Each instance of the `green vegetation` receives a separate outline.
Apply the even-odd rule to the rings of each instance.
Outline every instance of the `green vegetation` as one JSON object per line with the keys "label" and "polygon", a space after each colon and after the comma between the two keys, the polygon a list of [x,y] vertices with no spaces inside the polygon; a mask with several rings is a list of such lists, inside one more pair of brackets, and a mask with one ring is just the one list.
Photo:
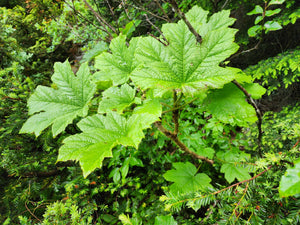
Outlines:
{"label": "green vegetation", "polygon": [[39,0],[16,1],[3,1],[0,6],[0,50],[2,57],[0,64],[0,155],[0,223],[7,224],[154,224],[300,224],[300,165],[299,154],[300,126],[299,45],[297,37],[300,5],[295,0],[243,1],[165,1]]}

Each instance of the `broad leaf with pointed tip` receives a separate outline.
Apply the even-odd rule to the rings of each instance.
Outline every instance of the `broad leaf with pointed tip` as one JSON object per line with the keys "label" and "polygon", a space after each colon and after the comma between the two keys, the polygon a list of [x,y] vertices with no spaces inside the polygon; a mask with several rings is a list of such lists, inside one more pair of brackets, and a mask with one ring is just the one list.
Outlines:
{"label": "broad leaf with pointed tip", "polygon": [[28,99],[29,115],[32,115],[23,126],[20,133],[34,133],[38,137],[42,131],[49,126],[52,125],[52,132],[54,137],[64,130],[68,124],[72,123],[73,119],[78,116],[83,117],[87,115],[88,109],[88,105],[95,92],[95,85],[90,80],[90,71],[89,73],[88,63],[82,64],[75,76],[68,61],[63,62],[65,63],[55,63],[54,68],[54,74],[51,78],[57,89],[43,86],[38,86],[33,95]]}
{"label": "broad leaf with pointed tip", "polygon": [[78,123],[78,127],[84,132],[69,137],[64,140],[64,145],[59,149],[58,161],[74,160],[79,161],[85,177],[89,175],[95,168],[100,168],[105,157],[112,157],[112,148],[118,145],[138,147],[139,144],[144,136],[143,130],[147,128],[161,116],[161,108],[157,108],[147,112],[141,109],[140,113],[135,113],[127,119],[115,112],[108,112],[106,116],[102,115],[93,115],[82,120]]}
{"label": "broad leaf with pointed tip", "polygon": [[110,44],[110,49],[112,54],[105,52],[103,53],[95,59],[95,67],[101,71],[94,74],[95,80],[102,81],[112,81],[115,86],[122,84],[128,81],[130,75],[137,65],[137,63],[134,56],[136,48],[137,48],[138,38],[131,39],[129,47],[127,47],[126,42],[126,36],[121,35],[112,40]]}
{"label": "broad leaf with pointed tip", "polygon": [[188,162],[184,163],[180,162],[178,163],[173,163],[173,167],[175,167],[175,169],[167,171],[163,176],[168,181],[174,182],[175,183],[170,186],[170,191],[174,193],[180,192],[178,193],[183,194],[200,190],[204,190],[207,188],[213,187],[210,184],[211,180],[207,175],[203,173],[198,173],[197,175],[197,170],[195,166],[192,164]]}
{"label": "broad leaf with pointed tip", "polygon": [[136,93],[135,89],[130,87],[128,84],[125,84],[120,87],[112,87],[108,89],[102,93],[103,97],[102,101],[99,104],[98,112],[101,113],[105,113],[110,111],[113,110],[117,111],[118,113],[122,113],[124,109],[134,103],[138,104],[142,103],[140,99],[135,97],[135,93]]}
{"label": "broad leaf with pointed tip", "polygon": [[160,90],[159,94],[162,95],[166,91],[175,89],[182,92],[187,95],[201,95],[206,92],[209,88],[220,88],[225,84],[235,79],[239,70],[232,68],[225,68],[218,66],[221,62],[237,51],[238,45],[234,43],[234,37],[236,30],[227,27],[233,24],[234,19],[229,18],[229,11],[224,11],[211,16],[207,22],[207,12],[203,10],[199,7],[195,6],[191,11],[185,14],[202,37],[202,44],[197,43],[196,39],[182,20],[177,23],[171,23],[163,25],[162,30],[170,45],[166,46],[151,37],[143,38],[139,41],[138,48],[136,52],[136,59],[140,60],[141,64],[134,70],[130,76],[135,83],[143,89],[151,88]]}
{"label": "broad leaf with pointed tip", "polygon": [[[222,89],[215,90],[211,93],[207,97],[204,102],[205,107],[207,107],[208,111],[215,117],[221,121],[225,123],[229,123],[233,125],[243,126],[247,126],[248,121],[250,123],[256,122],[257,118],[255,110],[250,104],[248,104],[245,96],[243,92],[237,87],[233,83],[225,85]],[[266,90],[258,84],[244,84],[243,86],[254,99],[258,99],[264,94]]]}

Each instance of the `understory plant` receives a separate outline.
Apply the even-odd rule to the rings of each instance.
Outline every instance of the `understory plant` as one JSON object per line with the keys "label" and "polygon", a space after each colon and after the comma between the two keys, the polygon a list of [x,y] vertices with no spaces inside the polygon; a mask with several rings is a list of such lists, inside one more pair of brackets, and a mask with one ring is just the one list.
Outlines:
{"label": "understory plant", "polygon": [[[225,66],[224,61],[238,50],[238,45],[233,42],[237,30],[229,27],[236,21],[229,17],[230,11],[221,11],[210,16],[208,12],[195,5],[186,15],[179,10],[175,1],[170,1],[175,11],[182,19],[176,23],[167,23],[162,26],[160,37],[134,37],[130,39],[121,34],[112,40],[108,50],[96,57],[94,67],[98,70],[92,74],[87,62],[82,64],[75,76],[68,61],[55,63],[51,87],[38,86],[28,101],[29,114],[31,116],[22,127],[20,133],[34,133],[37,137],[50,126],[54,138],[60,135],[67,136],[59,149],[58,162],[72,160],[79,161],[84,177],[88,177],[96,168],[101,168],[108,158],[113,158],[109,167],[115,167],[109,175],[117,182],[125,182],[129,169],[134,166],[144,166],[139,159],[130,154],[121,165],[113,164],[118,151],[139,150],[149,135],[157,138],[156,143],[170,142],[167,148],[160,148],[167,154],[174,151],[180,156],[172,161],[169,170],[162,175],[169,185],[163,187],[164,194],[160,199],[166,203],[166,210],[178,210],[186,206],[196,211],[207,209],[207,214],[200,218],[194,218],[196,222],[212,221],[212,215],[217,215],[214,220],[221,224],[249,222],[253,224],[259,224],[255,211],[259,205],[249,199],[250,192],[255,192],[255,179],[264,174],[271,169],[271,157],[259,166],[254,162],[262,153],[262,116],[253,99],[258,99],[265,93],[265,89],[239,69]],[[241,127],[245,128],[257,123],[256,152],[246,152],[249,143],[239,137]],[[281,187],[281,196],[295,195],[298,191],[297,184],[288,183],[287,187]],[[155,224],[177,224],[172,215],[163,215],[155,218]],[[139,219],[123,214],[119,217],[123,224],[142,224]],[[226,200],[236,205],[230,215],[226,207],[222,208]],[[70,126],[75,127],[76,133],[67,132]],[[222,218],[222,210],[227,212]],[[77,214],[77,208],[72,206]],[[219,211],[215,210],[216,205]]]}

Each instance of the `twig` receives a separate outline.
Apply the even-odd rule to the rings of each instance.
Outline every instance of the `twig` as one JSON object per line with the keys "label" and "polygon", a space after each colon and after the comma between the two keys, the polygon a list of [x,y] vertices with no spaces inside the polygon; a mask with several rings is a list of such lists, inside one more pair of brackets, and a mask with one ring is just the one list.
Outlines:
{"label": "twig", "polygon": [[167,44],[154,35],[149,32],[147,32],[147,34],[155,39],[161,43],[165,46],[168,46],[168,44]]}
{"label": "twig", "polygon": [[170,43],[168,41],[160,29],[151,22],[148,17],[147,14],[144,14],[144,15],[146,18],[147,22],[153,26],[160,34],[166,43],[167,43],[166,46]]}
{"label": "twig", "polygon": [[170,2],[174,10],[185,23],[188,27],[191,32],[193,33],[196,38],[197,42],[200,43],[202,42],[202,37],[198,34],[194,28],[187,19],[184,13],[179,9],[177,4],[176,1],[177,0],[172,0],[168,1]]}
{"label": "twig", "polygon": [[259,108],[258,107],[251,96],[243,86],[235,80],[233,80],[232,83],[233,83],[243,92],[247,99],[247,102],[254,107],[258,120],[257,126],[258,130],[258,139],[257,141],[258,145],[258,149],[260,156],[261,154],[261,150],[262,132],[262,127],[261,129],[262,123],[262,115]]}
{"label": "twig", "polygon": [[200,223],[201,224],[203,224],[204,220],[209,218],[209,217],[213,212],[213,208],[215,208],[216,204],[217,206],[218,201],[219,200],[215,201],[213,205],[211,206],[213,207],[210,207],[209,211],[206,217],[201,220]]}
{"label": "twig", "polygon": [[134,8],[139,10],[144,11],[155,17],[163,20],[167,22],[169,22],[166,18],[159,16],[148,10],[142,7],[134,6],[136,5],[126,4]]}
{"label": "twig", "polygon": [[[243,194],[239,201],[236,205],[236,206],[233,211],[229,219],[229,222],[230,220],[233,215],[233,214],[237,214],[237,209],[239,206],[241,202],[244,198],[249,186],[249,182],[248,182],[245,189],[244,188]],[[238,219],[241,214],[240,212],[239,217],[238,215],[236,219]]]}
{"label": "twig", "polygon": [[115,15],[113,10],[108,0],[106,0],[106,2],[109,8],[112,15],[114,16]]}
{"label": "twig", "polygon": [[265,173],[272,168],[272,165],[270,166],[266,169],[260,173],[253,177],[249,179],[242,181],[239,182],[225,188],[217,191],[210,194],[208,195],[215,195],[220,193],[224,191],[239,185],[244,183],[249,182],[255,179]]}
{"label": "twig", "polygon": [[105,25],[109,27],[114,33],[117,33],[115,28],[113,27],[104,20],[92,7],[86,0],[83,0],[86,5],[95,16],[98,21],[103,27],[105,30],[107,34],[109,34],[110,37],[113,38],[113,35],[106,29]]}
{"label": "twig", "polygon": [[299,144],[300,140],[300,137],[297,142],[294,144],[292,148],[298,147],[296,146]]}
{"label": "twig", "polygon": [[226,0],[222,7],[221,6],[221,10],[223,10],[230,0]]}
{"label": "twig", "polygon": [[178,139],[177,135],[163,127],[160,121],[158,121],[154,123],[157,128],[166,136],[172,140],[181,150],[187,153],[197,159],[199,159],[208,163],[212,165],[213,163],[214,165],[214,161],[207,158],[199,155],[192,151]]}
{"label": "twig", "polygon": [[25,201],[25,206],[28,212],[36,219],[40,222],[42,222],[38,217],[34,215],[28,207],[26,202]]}
{"label": "twig", "polygon": [[120,1],[122,1],[121,5],[123,6],[125,13],[126,14],[128,19],[131,20],[132,20],[130,17],[128,13],[128,11],[125,7],[125,4],[123,0]]}
{"label": "twig", "polygon": [[258,49],[259,46],[262,41],[262,39],[260,39],[256,45],[252,48],[247,50],[245,50],[235,54],[228,58],[229,61],[233,59],[242,54],[250,52],[254,50]]}
{"label": "twig", "polygon": [[162,7],[158,0],[155,0],[156,3],[163,13],[166,18],[167,18],[168,22],[171,22],[171,20],[165,11]]}
{"label": "twig", "polygon": [[[74,6],[70,5],[67,1],[64,1],[66,4],[67,5],[73,10],[75,15],[78,16],[90,24],[91,24],[101,30],[107,33],[107,30],[103,29],[102,27],[95,24],[90,20],[84,16],[78,11],[76,10]],[[105,42],[108,42],[106,41],[100,37],[97,37],[101,40]],[[57,20],[54,18],[53,18],[53,19]]]}

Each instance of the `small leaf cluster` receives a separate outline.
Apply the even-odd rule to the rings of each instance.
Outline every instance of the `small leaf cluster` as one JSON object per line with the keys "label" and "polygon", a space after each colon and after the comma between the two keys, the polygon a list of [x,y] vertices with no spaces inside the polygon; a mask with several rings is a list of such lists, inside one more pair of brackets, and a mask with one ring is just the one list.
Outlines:
{"label": "small leaf cluster", "polygon": [[300,58],[299,55],[300,51],[296,48],[297,49],[287,51],[278,55],[274,57],[271,57],[265,60],[260,61],[257,65],[251,66],[246,69],[244,72],[254,77],[258,81],[265,87],[267,88],[267,95],[275,94],[282,88],[286,89],[292,85],[297,83],[299,81],[300,71],[300,66],[299,62]]}
{"label": "small leaf cluster", "polygon": [[254,9],[248,13],[246,14],[249,15],[256,15],[258,14],[260,16],[257,16],[254,23],[255,25],[248,29],[248,35],[251,37],[257,37],[261,35],[263,33],[267,33],[271,31],[274,31],[282,29],[282,26],[277,22],[272,20],[266,21],[266,18],[271,17],[281,12],[281,9],[279,8],[273,10],[268,8],[270,8],[274,5],[279,5],[283,4],[286,0],[270,0],[272,1],[265,2],[264,8],[259,5],[256,5]]}

